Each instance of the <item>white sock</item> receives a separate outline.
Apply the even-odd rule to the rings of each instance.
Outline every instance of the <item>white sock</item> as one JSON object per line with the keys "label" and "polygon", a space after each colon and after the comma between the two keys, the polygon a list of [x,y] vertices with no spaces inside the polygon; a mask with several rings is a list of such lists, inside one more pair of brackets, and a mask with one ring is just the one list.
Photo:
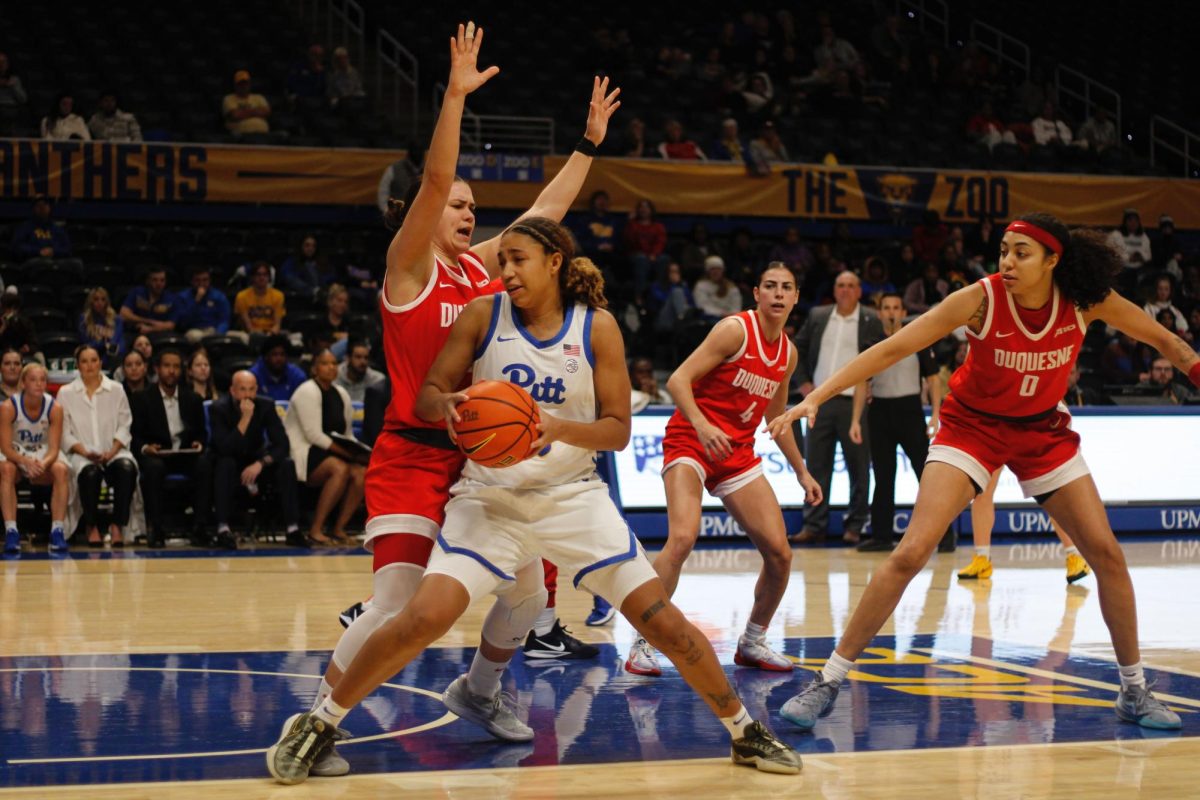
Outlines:
{"label": "white sock", "polygon": [[843,658],[835,650],[828,659],[821,672],[822,681],[838,684],[844,681],[854,662]]}
{"label": "white sock", "polygon": [[467,685],[471,693],[481,697],[493,698],[500,689],[500,679],[508,664],[508,661],[499,662],[488,659],[477,650],[467,674]]}
{"label": "white sock", "polygon": [[733,716],[720,718],[721,722],[726,728],[733,740],[744,738],[745,734],[745,729],[754,722],[744,706]]}
{"label": "white sock", "polygon": [[52,520],[51,530],[57,529],[61,530],[64,528],[64,524],[62,520]]}
{"label": "white sock", "polygon": [[976,554],[984,557],[990,559],[990,546],[984,546],[975,548]]}
{"label": "white sock", "polygon": [[326,697],[319,707],[312,713],[318,718],[336,727],[340,725],[345,716],[349,713],[350,709],[344,708],[334,702],[331,697]]}
{"label": "white sock", "polygon": [[536,620],[533,627],[536,636],[543,636],[549,633],[552,629],[557,618],[556,613],[556,609],[552,607],[542,609]]}
{"label": "white sock", "polygon": [[748,621],[744,634],[746,638],[755,641],[759,641],[765,638],[766,631],[766,627]]}
{"label": "white sock", "polygon": [[1120,682],[1122,690],[1131,687],[1145,687],[1146,683],[1141,660],[1133,665],[1123,666],[1119,665]]}
{"label": "white sock", "polygon": [[333,688],[324,677],[321,680],[317,695],[309,711],[315,712],[329,696],[332,692]]}
{"label": "white sock", "polygon": [[5,520],[5,531],[17,529],[17,520]]}
{"label": "white sock", "polygon": [[1072,546],[1064,549],[1064,553],[1068,556],[1073,555],[1078,555],[1079,553],[1077,546]]}

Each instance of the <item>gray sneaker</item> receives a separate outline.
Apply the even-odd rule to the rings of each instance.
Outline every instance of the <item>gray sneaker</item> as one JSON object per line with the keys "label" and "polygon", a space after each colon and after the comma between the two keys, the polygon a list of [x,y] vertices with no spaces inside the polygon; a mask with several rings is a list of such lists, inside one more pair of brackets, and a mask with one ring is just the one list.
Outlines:
{"label": "gray sneaker", "polygon": [[1121,690],[1115,704],[1116,715],[1123,721],[1133,723],[1145,728],[1164,730],[1179,730],[1182,726],[1180,716],[1152,695],[1151,686],[1129,686]]}
{"label": "gray sneaker", "polygon": [[479,725],[494,737],[507,742],[527,742],[534,739],[534,730],[519,720],[515,712],[515,701],[509,696],[501,692],[490,698],[475,695],[469,689],[466,675],[461,675],[445,691],[442,697],[443,704],[451,711],[461,718]]}
{"label": "gray sneaker", "polygon": [[314,762],[321,753],[335,742],[339,736],[339,729],[310,713],[295,714],[285,722],[280,740],[266,752],[266,761],[269,772],[278,782],[287,785],[300,784],[308,778]]}
{"label": "gray sneaker", "polygon": [[781,774],[795,774],[801,771],[802,765],[800,755],[790,747],[776,738],[762,723],[756,721],[746,728],[744,737],[731,741],[731,758],[735,764],[755,766],[759,771]]}
{"label": "gray sneaker", "polygon": [[839,691],[839,684],[825,681],[819,677],[807,685],[801,693],[788,700],[781,709],[781,716],[801,728],[808,730],[814,727],[818,718],[828,715],[831,711]]}
{"label": "gray sneaker", "polygon": [[[315,777],[339,777],[350,773],[350,766],[347,760],[338,753],[334,744],[331,743],[318,754],[309,771],[309,775]],[[339,739],[348,738],[349,734],[339,729]]]}

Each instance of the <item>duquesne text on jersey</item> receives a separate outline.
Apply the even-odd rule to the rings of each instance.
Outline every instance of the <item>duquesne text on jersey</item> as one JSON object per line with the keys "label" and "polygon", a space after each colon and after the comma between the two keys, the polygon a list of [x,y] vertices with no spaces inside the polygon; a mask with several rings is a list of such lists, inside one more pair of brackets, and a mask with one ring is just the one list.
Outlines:
{"label": "duquesne text on jersey", "polygon": [[1070,364],[1076,345],[1069,345],[1045,352],[1010,351],[999,349],[994,349],[994,360],[996,366],[1015,370],[1023,373],[1058,369]]}
{"label": "duquesne text on jersey", "polygon": [[745,368],[740,368],[731,385],[736,388],[743,388],[748,394],[768,399],[772,398],[776,393],[780,383],[748,372]]}

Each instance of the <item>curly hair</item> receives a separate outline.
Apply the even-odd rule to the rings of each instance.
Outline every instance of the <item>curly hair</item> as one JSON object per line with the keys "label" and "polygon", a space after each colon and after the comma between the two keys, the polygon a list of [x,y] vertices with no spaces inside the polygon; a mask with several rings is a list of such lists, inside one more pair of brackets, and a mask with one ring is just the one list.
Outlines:
{"label": "curly hair", "polygon": [[547,254],[558,253],[563,256],[564,268],[559,271],[559,285],[564,306],[572,305],[577,302],[582,303],[592,309],[603,309],[608,306],[604,293],[604,278],[599,268],[588,258],[575,255],[577,247],[573,236],[567,228],[554,220],[543,217],[529,217],[516,221],[504,233],[520,233],[536,240]]}
{"label": "curly hair", "polygon": [[[385,228],[391,231],[396,231],[401,227],[421,187],[423,180],[423,174],[417,176],[412,182],[406,192],[404,198],[389,197],[387,203],[387,209],[383,214],[383,220]],[[455,174],[453,182],[468,183],[465,179]]]}
{"label": "curly hair", "polygon": [[[1049,233],[1063,245],[1063,252],[1059,262],[1053,271],[1053,279],[1061,292],[1081,310],[1086,310],[1104,300],[1115,287],[1123,266],[1120,256],[1108,245],[1106,233],[1090,228],[1081,228],[1071,231],[1059,219],[1045,212],[1035,212],[1018,216],[1014,219],[1033,224]],[[1049,249],[1041,245],[1048,254]]]}

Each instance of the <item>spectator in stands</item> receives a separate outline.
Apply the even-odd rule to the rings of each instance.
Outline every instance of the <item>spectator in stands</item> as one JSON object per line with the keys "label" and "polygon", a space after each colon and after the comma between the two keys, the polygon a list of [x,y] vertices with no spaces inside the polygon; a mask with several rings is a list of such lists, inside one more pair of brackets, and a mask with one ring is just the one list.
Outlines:
{"label": "spectator in stands", "polygon": [[362,98],[366,96],[361,76],[356,68],[350,63],[348,51],[345,47],[339,46],[333,51],[332,66],[327,79],[327,93],[332,105],[336,107],[346,98]]}
{"label": "spectator in stands", "polygon": [[576,237],[583,253],[604,270],[607,275],[612,275],[621,234],[621,220],[610,211],[610,197],[605,190],[596,190],[589,199],[589,211],[575,226]]}
{"label": "spectator in stands", "polygon": [[656,219],[656,213],[653,203],[647,199],[641,199],[637,203],[629,221],[626,223],[623,235],[626,253],[632,266],[635,293],[642,295],[653,280],[666,269],[668,258],[665,253],[667,238],[665,226]]}
{"label": "spectator in stands", "polygon": [[632,389],[631,404],[632,413],[638,413],[648,405],[674,405],[673,399],[660,385],[656,377],[652,360],[644,357],[638,357],[631,361],[629,371]]}
{"label": "spectator in stands", "polygon": [[995,272],[998,264],[1000,243],[1003,235],[1003,230],[997,226],[990,216],[985,215],[980,217],[980,221],[966,233],[963,240],[964,254],[968,260],[976,263],[980,269],[989,274]]}
{"label": "spectator in stands", "polygon": [[371,348],[369,342],[360,339],[349,343],[346,359],[337,368],[336,383],[347,392],[352,402],[364,403],[367,391],[370,387],[385,380],[386,376],[381,372],[370,367]]}
{"label": "spectator in stands", "polygon": [[297,387],[307,379],[301,368],[289,361],[287,339],[282,335],[276,334],[267,337],[263,343],[260,357],[248,371],[255,377],[257,390],[274,401],[283,402],[288,401]]}
{"label": "spectator in stands", "polygon": [[950,378],[953,374],[965,361],[969,348],[968,342],[964,340],[960,341],[956,341],[951,361],[942,365],[939,371],[939,375],[942,385],[943,397],[949,390],[949,382]]}
{"label": "spectator in stands", "polygon": [[134,457],[130,451],[132,418],[127,392],[115,381],[105,377],[101,369],[101,355],[92,345],[84,344],[74,351],[79,375],[59,392],[56,398],[63,408],[65,420],[62,446],[76,479],[80,502],[83,510],[81,525],[86,530],[89,547],[99,547],[103,544],[98,527],[98,506],[103,482],[108,485],[112,501],[109,531],[113,547],[123,546],[123,529],[128,525],[131,503],[138,474]]}
{"label": "spectator in stands", "polygon": [[12,251],[17,260],[24,261],[37,258],[64,258],[71,256],[71,243],[65,227],[52,220],[52,207],[50,198],[44,195],[37,195],[33,201],[31,218],[16,228],[12,236]]}
{"label": "spectator in stands", "polygon": [[141,353],[146,363],[150,382],[155,381],[154,372],[154,348],[153,344],[148,336],[144,334],[139,334],[133,340],[130,346],[130,350],[135,350]]}
{"label": "spectator in stands", "polygon": [[678,323],[697,307],[691,290],[683,280],[682,271],[679,264],[672,261],[661,279],[652,285],[646,303],[649,313],[655,316],[654,331],[666,334],[673,334]]}
{"label": "spectator in stands", "polygon": [[325,99],[327,95],[327,73],[324,61],[324,47],[319,44],[312,44],[307,50],[305,59],[296,63],[289,72],[287,79],[287,94],[289,102],[295,103],[298,98]]}
{"label": "spectator in stands", "polygon": [[705,83],[711,84],[719,81],[727,74],[728,70],[722,59],[722,49],[718,46],[711,46],[706,52],[703,60],[696,69],[696,76]]}
{"label": "spectator in stands", "polygon": [[1187,322],[1182,312],[1172,302],[1173,285],[1171,279],[1165,275],[1158,278],[1155,284],[1155,296],[1144,305],[1144,310],[1152,317],[1156,317],[1164,311],[1170,313],[1173,323],[1169,328],[1181,336],[1188,332]]}
{"label": "spectator in stands", "polygon": [[1194,265],[1190,265],[1183,270],[1183,276],[1181,284],[1181,296],[1182,300],[1185,305],[1200,305],[1200,266]]}
{"label": "spectator in stands", "polygon": [[111,304],[107,290],[103,287],[95,287],[88,292],[78,325],[79,334],[81,343],[93,346],[102,357],[103,366],[107,369],[113,369],[119,363],[125,347],[123,321]]}
{"label": "spectator in stands", "polygon": [[780,137],[777,129],[773,122],[765,121],[760,129],[759,134],[750,144],[750,157],[751,169],[755,175],[766,175],[770,173],[772,165],[786,163],[790,161],[788,152]]}
{"label": "spectator in stands", "polygon": [[384,170],[377,188],[377,205],[381,214],[386,215],[388,211],[388,199],[404,200],[411,184],[421,173],[423,167],[424,145],[414,140],[408,143],[404,158],[394,162]]}
{"label": "spectator in stands", "polygon": [[640,118],[634,117],[629,123],[622,141],[620,152],[624,157],[639,158],[652,158],[655,154],[654,149],[647,141],[645,137],[645,124]]}
{"label": "spectator in stands", "polygon": [[[922,222],[913,228],[912,242],[915,260],[920,263],[936,262],[943,246],[950,236],[950,232],[948,226],[940,220],[940,216],[936,210],[931,208],[922,213]],[[905,300],[905,306],[911,311],[915,311],[912,305]]]}
{"label": "spectator in stands", "polygon": [[317,240],[313,234],[307,234],[301,241],[299,249],[287,258],[279,268],[278,283],[282,289],[302,293],[314,298],[318,291],[333,281],[336,276],[328,265],[325,255],[319,252]]}
{"label": "spectator in stands", "polygon": [[1200,402],[1200,397],[1189,388],[1176,381],[1175,368],[1170,359],[1160,355],[1153,359],[1148,376],[1138,384],[1139,388],[1147,390],[1161,390],[1161,395],[1166,404],[1176,405]]}
{"label": "spectator in stands", "polygon": [[133,395],[144,390],[152,385],[148,378],[148,361],[139,350],[131,349],[125,354],[120,370],[120,380],[128,399],[132,399]]}
{"label": "spectator in stands", "polygon": [[266,133],[270,131],[269,119],[271,112],[270,104],[263,95],[251,92],[251,76],[247,70],[238,70],[234,76],[234,92],[225,96],[222,105],[222,113],[228,132],[237,135],[260,133]]}
{"label": "spectator in stands", "polygon": [[707,227],[702,223],[695,223],[692,227],[689,237],[681,252],[680,263],[685,281],[693,282],[703,276],[704,263],[709,255],[721,255],[721,249],[717,242],[711,239]]}
{"label": "spectator in stands", "polygon": [[204,265],[195,265],[191,271],[191,287],[180,292],[179,297],[180,304],[178,326],[184,332],[188,341],[193,344],[208,336],[225,335],[229,329],[231,317],[231,310],[229,300],[221,290],[212,287],[210,268]]}
{"label": "spectator in stands", "polygon": [[987,146],[991,152],[997,144],[1003,143],[1016,145],[1017,141],[1015,135],[995,113],[991,99],[986,99],[977,113],[968,120],[966,127],[967,136],[972,140]]}
{"label": "spectator in stands", "polygon": [[864,303],[879,308],[879,297],[884,294],[897,293],[897,289],[890,279],[887,262],[881,256],[873,255],[866,260],[864,267],[864,276],[862,282],[862,294]]}
{"label": "spectator in stands", "polygon": [[1138,211],[1134,208],[1126,208],[1123,213],[1121,226],[1109,233],[1107,242],[1120,255],[1125,267],[1120,280],[1121,292],[1131,298],[1141,277],[1142,268],[1153,259],[1150,239],[1143,229]]}
{"label": "spectator in stands", "polygon": [[725,264],[725,276],[737,285],[745,287],[742,294],[751,296],[754,279],[762,269],[761,258],[756,251],[750,229],[744,226],[735,227],[727,252],[723,257]]}
{"label": "spectator in stands", "polygon": [[21,353],[14,349],[6,349],[0,357],[0,403],[7,401],[20,392],[20,377],[23,361]]}
{"label": "spectator in stands", "polygon": [[725,261],[719,256],[714,255],[705,260],[705,276],[697,282],[693,290],[696,306],[708,317],[718,320],[724,317],[741,311],[743,307],[741,291],[725,274]]}
{"label": "spectator in stands", "polygon": [[35,327],[31,320],[21,314],[21,299],[16,287],[9,286],[0,295],[0,351],[11,349],[18,350],[26,360],[37,357],[39,349]]}
{"label": "spectator in stands", "polygon": [[1065,121],[1060,118],[1053,103],[1048,101],[1043,103],[1040,115],[1034,118],[1031,123],[1033,137],[1036,144],[1044,146],[1057,145],[1065,146],[1072,143],[1072,131]]}
{"label": "spectator in stands", "polygon": [[141,142],[143,138],[139,124],[133,114],[119,109],[117,95],[112,92],[106,92],[100,96],[99,107],[88,122],[89,131],[94,139],[115,142]]}
{"label": "spectator in stands", "polygon": [[1189,326],[1189,334],[1188,341],[1194,343],[1200,342],[1200,304],[1192,308],[1188,316]]}
{"label": "spectator in stands", "polygon": [[871,30],[871,46],[875,71],[885,75],[890,75],[895,69],[901,58],[908,56],[910,44],[900,27],[900,17],[896,14],[889,14]]}
{"label": "spectator in stands", "polygon": [[344,268],[344,281],[352,299],[371,309],[377,309],[380,287],[379,279],[370,267],[360,267],[352,263],[345,263]]}
{"label": "spectator in stands", "polygon": [[56,98],[54,106],[48,115],[41,119],[41,138],[52,140],[60,140],[81,139],[89,142],[92,138],[87,125],[81,116],[73,112],[74,99],[70,92],[62,92]]}
{"label": "spectator in stands", "polygon": [[690,139],[685,138],[683,126],[678,120],[670,119],[664,127],[665,139],[658,147],[658,153],[663,160],[679,160],[706,161],[707,157],[696,143]]}
{"label": "spectator in stands", "polygon": [[774,103],[775,92],[770,77],[764,72],[756,72],[751,75],[747,88],[742,92],[746,102],[746,110],[752,120],[761,120],[772,115],[776,110]]}
{"label": "spectator in stands", "polygon": [[1118,144],[1118,134],[1114,123],[1106,110],[1102,108],[1097,108],[1092,116],[1086,119],[1079,129],[1076,141],[1077,145],[1086,150],[1099,154]]}
{"label": "spectator in stands", "polygon": [[773,247],[768,256],[769,261],[780,261],[789,267],[801,280],[813,266],[816,261],[812,251],[801,239],[799,230],[794,224],[785,229],[783,241]]}
{"label": "spectator in stands", "polygon": [[1152,240],[1152,261],[1155,267],[1163,270],[1169,274],[1177,281],[1181,281],[1183,277],[1181,265],[1183,249],[1176,233],[1173,218],[1166,214],[1162,214],[1159,219],[1159,227],[1156,235]]}
{"label": "spectator in stands", "polygon": [[186,476],[191,481],[194,514],[192,544],[204,544],[203,530],[210,505],[212,473],[212,462],[207,445],[208,440],[202,400],[181,381],[183,364],[182,355],[176,350],[168,348],[159,351],[156,370],[158,378],[157,387],[136,393],[130,400],[132,419],[132,449],[138,463],[147,527],[147,542],[150,548],[164,548],[166,536],[162,526],[165,485],[168,473]]}
{"label": "spectator in stands", "polygon": [[834,69],[852,71],[856,68],[859,62],[859,54],[852,44],[845,40],[838,37],[832,25],[824,24],[820,28],[820,42],[815,48],[813,53],[814,61],[819,65],[825,63],[831,64]]}
{"label": "spectator in stands", "polygon": [[915,253],[915,248],[911,242],[903,242],[897,254],[896,259],[892,266],[892,274],[897,284],[906,285],[908,281],[917,276],[920,272]]}
{"label": "spectator in stands", "polygon": [[[38,363],[28,363],[22,369],[19,395],[11,402],[0,405],[0,453],[5,457],[0,463],[0,506],[5,524],[7,550],[17,528],[17,485],[24,481],[35,486],[52,486],[50,547],[52,552],[64,552],[67,548],[64,532],[64,523],[69,494],[70,471],[65,459],[60,458],[63,428],[63,408],[46,392],[47,376],[45,367]],[[17,550],[20,534],[16,534]]]}
{"label": "spectator in stands", "polygon": [[187,386],[203,401],[217,400],[221,395],[215,385],[210,357],[205,347],[200,346],[193,349],[185,361]]}
{"label": "spectator in stands", "polygon": [[154,266],[147,269],[143,285],[131,289],[124,302],[120,311],[121,318],[135,331],[144,334],[164,331],[171,331],[175,329],[182,304],[179,296],[167,291],[167,274],[165,268]]}
{"label": "spectator in stands", "polygon": [[926,263],[923,269],[922,276],[914,280],[907,285],[904,296],[904,306],[911,314],[920,314],[926,312],[933,306],[941,302],[949,292],[949,283],[942,278],[936,264],[932,263]]}
{"label": "spectator in stands", "polygon": [[[297,480],[307,487],[320,489],[308,537],[311,543],[325,545],[351,543],[345,527],[364,498],[365,457],[330,437],[335,434],[353,439],[352,423],[353,411],[349,394],[335,381],[338,371],[337,358],[327,349],[315,355],[312,367],[312,378],[299,385],[291,400],[285,420],[285,427],[289,441],[291,459],[295,466]],[[324,533],[325,522],[340,500],[340,509],[329,538]]]}
{"label": "spectator in stands", "polygon": [[314,337],[329,344],[325,345],[334,351],[335,358],[345,358],[351,332],[349,313],[350,296],[348,291],[343,285],[335,283],[330,285],[326,293],[326,314],[314,331]]}
{"label": "spectator in stands", "polygon": [[218,546],[236,550],[237,542],[229,527],[235,492],[240,483],[252,497],[257,495],[265,482],[274,485],[277,501],[271,505],[283,515],[287,544],[307,548],[307,539],[299,532],[296,475],[295,467],[290,457],[290,446],[286,431],[272,399],[258,395],[258,384],[253,372],[242,370],[232,376],[230,394],[214,402],[210,408],[210,444],[214,460],[214,494]]}
{"label": "spectator in stands", "polygon": [[729,117],[723,120],[720,136],[712,148],[713,152],[712,159],[718,161],[729,161],[742,164],[748,164],[749,146],[740,136],[738,122],[735,118]]}
{"label": "spectator in stands", "polygon": [[1068,378],[1068,388],[1063,400],[1067,406],[1108,405],[1112,404],[1103,395],[1091,388],[1079,385],[1080,369],[1076,362],[1071,368]]}
{"label": "spectator in stands", "polygon": [[[26,105],[27,95],[20,78],[12,73],[9,59],[6,53],[0,51],[0,107],[14,107]],[[0,132],[9,136],[9,132]]]}
{"label": "spectator in stands", "polygon": [[391,398],[390,382],[385,375],[384,380],[367,388],[363,405],[363,420],[360,440],[369,446],[373,447],[383,427],[385,412]]}
{"label": "spectator in stands", "polygon": [[284,293],[271,286],[271,267],[266,261],[257,261],[251,269],[251,285],[239,292],[236,296],[233,310],[241,326],[253,339],[257,336],[276,334],[282,330],[283,320],[286,314]]}
{"label": "spectator in stands", "polygon": [[1132,385],[1149,380],[1152,354],[1129,335],[1122,332],[1109,343],[1101,357],[1101,369],[1105,383],[1117,385]]}

